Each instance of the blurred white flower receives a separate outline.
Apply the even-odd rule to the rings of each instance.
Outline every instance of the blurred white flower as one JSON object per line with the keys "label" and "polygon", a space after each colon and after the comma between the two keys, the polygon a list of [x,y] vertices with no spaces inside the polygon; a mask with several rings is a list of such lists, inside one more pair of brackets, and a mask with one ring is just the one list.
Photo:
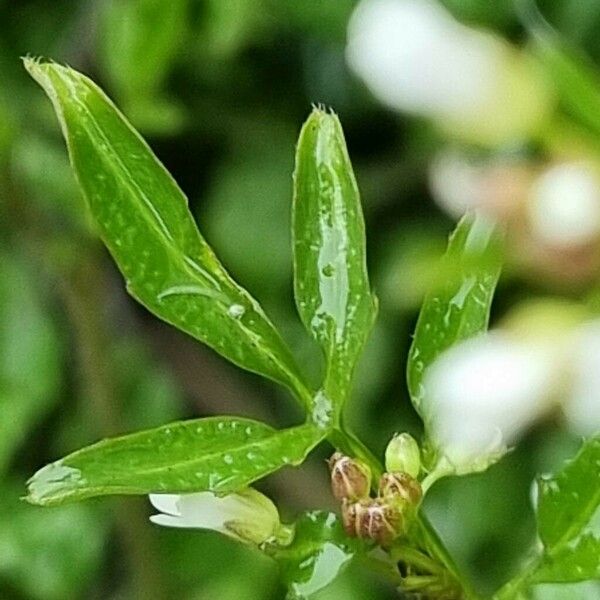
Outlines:
{"label": "blurred white flower", "polygon": [[589,435],[600,432],[600,321],[593,321],[575,328],[546,335],[533,335],[517,338],[510,332],[497,331],[462,342],[442,354],[429,369],[424,382],[426,393],[423,406],[436,444],[443,455],[457,473],[482,470],[503,454],[536,421],[560,405],[571,428],[578,434]]}
{"label": "blurred white flower", "polygon": [[381,101],[393,108],[432,117],[443,125],[465,135],[494,143],[520,135],[527,131],[545,115],[548,103],[548,96],[536,73],[526,59],[497,36],[467,27],[456,21],[446,9],[433,0],[362,0],[349,23],[347,54],[348,63]]}
{"label": "blurred white flower", "polygon": [[447,148],[436,155],[429,168],[429,183],[434,199],[446,212],[458,220],[469,210],[480,210],[503,221],[509,218],[523,201],[530,180],[529,165],[515,160],[496,158],[484,160],[471,159],[463,152],[455,148]]}
{"label": "blurred white flower", "polygon": [[591,242],[600,235],[600,178],[594,168],[585,163],[567,162],[554,165],[544,171],[534,182],[529,195],[528,214],[532,234],[544,243],[553,246],[576,246]]}
{"label": "blurred white flower", "polygon": [[151,522],[164,526],[186,528],[208,529],[220,532],[241,541],[248,543],[261,544],[277,536],[281,526],[277,509],[270,499],[252,488],[248,488],[239,492],[220,497],[210,492],[204,492],[188,494],[150,494],[149,498],[152,504],[161,513],[150,517]]}

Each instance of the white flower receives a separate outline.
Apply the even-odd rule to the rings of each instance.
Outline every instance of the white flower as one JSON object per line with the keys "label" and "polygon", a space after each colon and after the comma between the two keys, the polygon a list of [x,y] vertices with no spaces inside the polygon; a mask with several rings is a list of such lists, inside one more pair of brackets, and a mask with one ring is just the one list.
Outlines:
{"label": "white flower", "polygon": [[264,543],[277,535],[281,526],[277,509],[270,499],[252,488],[248,488],[239,492],[220,497],[210,492],[204,492],[188,494],[150,494],[149,498],[152,504],[161,513],[150,517],[151,521],[159,525],[173,527],[207,529],[217,531],[244,542],[258,544]]}
{"label": "white flower", "polygon": [[348,63],[381,101],[393,108],[432,117],[446,125],[455,125],[477,136],[506,139],[528,129],[532,122],[537,122],[546,110],[546,93],[533,71],[517,52],[496,36],[466,27],[454,19],[446,9],[433,0],[362,0],[349,23],[347,55]]}
{"label": "white flower", "polygon": [[484,469],[498,458],[537,420],[560,405],[571,427],[577,434],[590,435],[600,432],[600,321],[594,321],[570,330],[546,336],[529,336],[519,340],[509,333],[497,331],[462,342],[442,354],[429,369],[424,382],[426,391],[423,406],[435,443],[455,472],[462,473]]}
{"label": "white flower", "polygon": [[577,246],[591,241],[600,234],[600,178],[597,173],[589,164],[572,162],[557,164],[544,171],[533,184],[528,205],[529,220],[533,235],[546,244],[557,246]]}

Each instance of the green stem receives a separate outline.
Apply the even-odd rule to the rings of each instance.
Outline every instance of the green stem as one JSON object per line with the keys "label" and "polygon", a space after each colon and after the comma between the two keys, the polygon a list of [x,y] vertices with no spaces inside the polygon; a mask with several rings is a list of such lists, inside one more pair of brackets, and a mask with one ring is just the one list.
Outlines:
{"label": "green stem", "polygon": [[418,550],[414,548],[404,545],[398,545],[392,547],[390,550],[390,554],[395,563],[401,561],[408,565],[416,567],[420,570],[428,572],[432,574],[439,574],[445,571],[445,570],[440,564]]}

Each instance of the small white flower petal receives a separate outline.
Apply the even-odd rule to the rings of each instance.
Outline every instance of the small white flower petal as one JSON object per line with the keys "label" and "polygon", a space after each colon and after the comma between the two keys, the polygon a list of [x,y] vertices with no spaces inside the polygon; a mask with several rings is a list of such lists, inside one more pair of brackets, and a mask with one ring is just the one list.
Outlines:
{"label": "small white flower petal", "polygon": [[150,516],[150,521],[160,526],[175,527],[183,528],[187,527],[184,521],[180,518],[175,516],[164,514],[159,514]]}
{"label": "small white flower petal", "polygon": [[149,499],[152,505],[160,512],[175,516],[180,516],[181,512],[178,505],[178,502],[181,496],[174,494],[150,494]]}
{"label": "small white flower petal", "polygon": [[533,185],[528,205],[529,219],[533,234],[544,243],[561,246],[574,246],[588,243],[600,234],[600,178],[591,167],[582,163],[565,163],[548,168],[536,181]]}
{"label": "small white flower petal", "polygon": [[375,95],[393,108],[424,114],[433,113],[442,116],[461,116],[487,103],[497,86],[497,74],[502,70],[503,48],[494,38],[463,26],[439,3],[429,0],[362,0],[349,23],[347,57],[350,65],[365,81]]}
{"label": "small white flower petal", "polygon": [[210,492],[176,495],[151,495],[151,502],[160,510],[171,511],[171,514],[162,514],[151,516],[151,521],[160,525],[185,528],[208,529],[223,533],[241,541],[259,544],[274,536],[280,526],[278,511],[270,499],[252,488],[248,488],[239,492],[220,497]]}
{"label": "small white flower petal", "polygon": [[468,340],[453,347],[441,355],[430,368],[424,382],[426,394],[423,404],[435,437],[444,452],[454,464],[468,468],[468,462],[478,455],[496,454],[515,441],[517,437],[551,406],[551,394],[556,366],[556,357],[550,348],[540,345],[520,343],[501,333],[492,333]]}

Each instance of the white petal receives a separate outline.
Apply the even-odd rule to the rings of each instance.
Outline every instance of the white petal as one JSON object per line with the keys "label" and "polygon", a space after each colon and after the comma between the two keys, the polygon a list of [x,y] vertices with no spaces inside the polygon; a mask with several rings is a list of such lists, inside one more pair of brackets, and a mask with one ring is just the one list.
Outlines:
{"label": "white petal", "polygon": [[175,516],[180,516],[181,512],[178,505],[179,500],[182,496],[175,494],[150,494],[149,499],[152,505],[160,512]]}
{"label": "white petal", "polygon": [[571,397],[564,404],[564,412],[573,430],[580,435],[588,436],[600,433],[600,321],[595,321],[581,327],[575,336],[573,354],[573,385]]}
{"label": "white petal", "polygon": [[426,393],[423,406],[431,423],[434,434],[443,448],[458,459],[486,452],[493,453],[510,444],[536,419],[549,408],[556,361],[551,349],[536,345],[519,343],[499,332],[478,337],[459,344],[442,354],[429,370],[424,381]]}
{"label": "white petal", "polygon": [[164,514],[158,514],[150,516],[150,521],[158,525],[170,527],[177,527],[182,528],[187,526],[184,521],[180,518],[175,516]]}
{"label": "white petal", "polygon": [[565,163],[553,167],[545,171],[533,185],[529,205],[529,218],[533,234],[546,244],[566,246],[580,245],[590,241],[600,234],[600,179],[593,169],[584,164],[574,163]]}
{"label": "white petal", "polygon": [[497,84],[496,77],[501,68],[503,49],[492,37],[469,29],[460,24],[439,3],[428,0],[362,0],[349,23],[347,57],[350,65],[365,81],[377,97],[394,108],[422,113],[440,113],[448,115],[464,114],[487,103]]}

